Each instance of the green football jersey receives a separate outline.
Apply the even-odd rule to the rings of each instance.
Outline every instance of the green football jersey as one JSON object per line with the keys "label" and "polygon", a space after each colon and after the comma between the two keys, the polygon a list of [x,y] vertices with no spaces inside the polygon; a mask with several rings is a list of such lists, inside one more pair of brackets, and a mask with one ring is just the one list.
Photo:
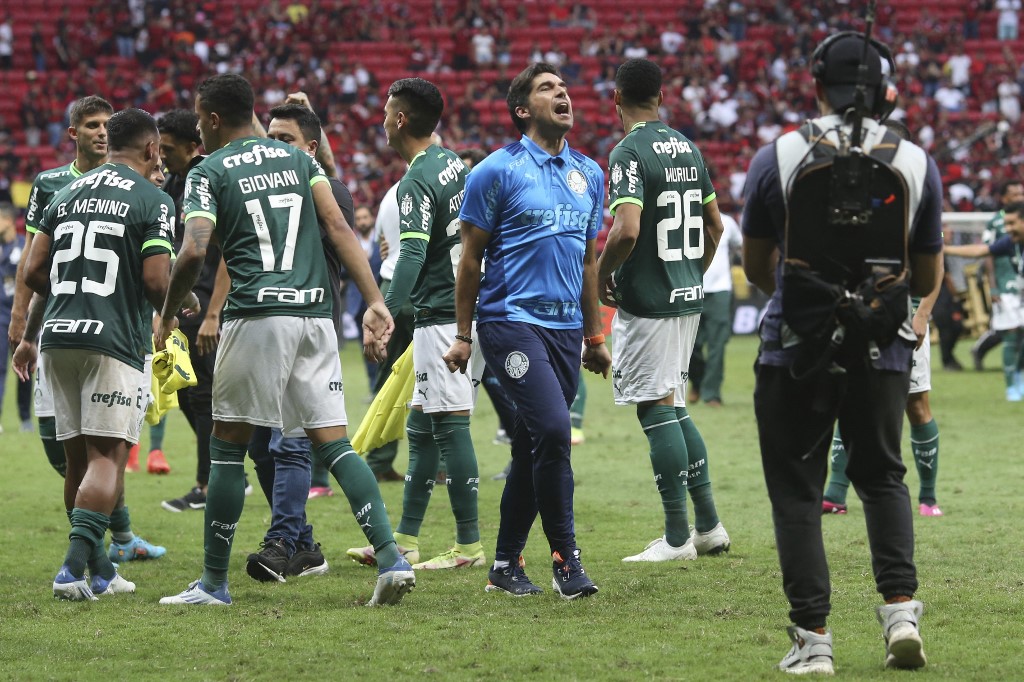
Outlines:
{"label": "green football jersey", "polygon": [[77,169],[73,161],[66,165],[39,173],[34,181],[31,189],[25,223],[26,231],[33,233],[37,232],[43,212],[54,195],[69,184],[73,180],[83,175]]}
{"label": "green football jersey", "polygon": [[171,253],[174,227],[174,204],[168,196],[127,165],[108,163],[82,175],[52,197],[37,226],[38,232],[50,236],[50,295],[46,307],[41,346],[43,350],[62,348],[84,349],[109,355],[141,371],[145,355],[150,349],[152,307],[146,298],[143,285],[143,260],[151,256]]}
{"label": "green football jersey", "polygon": [[[992,293],[997,295],[1007,293],[1018,293],[1019,286],[1017,277],[1018,271],[1018,265],[1016,256],[993,256],[995,289]],[[1006,233],[1004,226],[1004,212],[1000,209],[990,220],[983,235],[983,241],[987,244],[992,244]]]}
{"label": "green football jersey", "polygon": [[333,306],[326,262],[311,188],[314,184],[329,181],[319,164],[302,150],[282,142],[256,137],[246,137],[235,140],[211,154],[188,173],[183,203],[184,220],[203,216],[213,221],[231,280],[231,287],[224,310],[224,320],[253,316],[331,317]]}
{"label": "green football jersey", "polygon": [[[432,144],[413,159],[407,172],[400,182],[397,194],[400,218],[400,240],[424,240],[428,242],[425,260],[411,294],[411,300],[416,312],[416,323],[418,327],[455,322],[455,276],[461,251],[459,228],[459,211],[464,193],[465,181],[468,170],[459,156],[450,150]],[[396,268],[396,278],[402,271]],[[398,288],[393,281],[392,288]]]}
{"label": "green football jersey", "polygon": [[641,206],[640,232],[630,256],[613,274],[615,299],[622,309],[636,316],[654,318],[682,316],[701,313],[703,305],[704,206],[715,198],[715,192],[702,156],[692,142],[660,121],[639,122],[611,152],[609,162],[609,201],[612,214],[621,204],[630,203]]}

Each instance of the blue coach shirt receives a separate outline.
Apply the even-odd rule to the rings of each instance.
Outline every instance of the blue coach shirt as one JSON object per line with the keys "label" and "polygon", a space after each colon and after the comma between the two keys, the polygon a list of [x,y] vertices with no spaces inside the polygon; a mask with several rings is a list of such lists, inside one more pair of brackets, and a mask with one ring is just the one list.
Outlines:
{"label": "blue coach shirt", "polygon": [[564,144],[560,153],[554,157],[525,136],[521,140],[494,152],[476,166],[467,177],[460,219],[491,233],[491,238],[485,250],[486,267],[480,286],[477,321],[508,321],[525,322],[553,329],[573,329],[582,327],[581,301],[583,261],[587,241],[595,238],[601,226],[604,200],[604,173],[597,163]]}

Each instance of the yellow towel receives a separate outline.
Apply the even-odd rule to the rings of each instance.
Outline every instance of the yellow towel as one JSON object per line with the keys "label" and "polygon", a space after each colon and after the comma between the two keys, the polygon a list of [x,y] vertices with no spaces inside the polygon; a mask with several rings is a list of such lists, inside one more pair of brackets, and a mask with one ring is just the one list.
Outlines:
{"label": "yellow towel", "polygon": [[405,436],[405,422],[409,412],[408,404],[412,397],[415,380],[412,356],[412,343],[395,363],[387,380],[374,399],[351,441],[353,447],[359,454],[364,454],[387,443],[400,439]]}
{"label": "yellow towel", "polygon": [[151,425],[158,425],[164,414],[179,406],[176,391],[169,394],[164,393],[160,390],[159,381],[155,374],[151,374],[151,391],[145,417],[147,423]]}
{"label": "yellow towel", "polygon": [[197,385],[197,380],[190,360],[187,339],[179,329],[175,329],[167,341],[165,350],[154,354],[152,365],[154,379],[158,380],[160,388],[159,392],[153,395],[166,394],[171,394],[184,387]]}

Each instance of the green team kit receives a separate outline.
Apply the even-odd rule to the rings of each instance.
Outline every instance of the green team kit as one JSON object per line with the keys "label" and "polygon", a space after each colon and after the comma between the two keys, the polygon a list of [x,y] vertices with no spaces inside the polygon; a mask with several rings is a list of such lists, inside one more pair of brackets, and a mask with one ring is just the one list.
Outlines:
{"label": "green team kit", "polygon": [[73,178],[68,170],[70,184],[53,195],[35,228],[51,238],[51,289],[45,312],[41,349],[73,348],[89,350],[108,355],[141,371],[145,354],[149,348],[149,320],[151,309],[142,287],[142,261],[149,256],[171,253],[174,227],[174,208],[171,199],[134,170],[123,164],[107,163],[92,171]]}
{"label": "green team kit", "polygon": [[39,173],[33,183],[30,194],[25,223],[26,231],[33,233],[37,233],[44,209],[49,205],[52,196],[82,175],[73,162],[66,165]]}
{"label": "green team kit", "polygon": [[[609,160],[609,200],[611,213],[626,202],[642,207],[639,235],[631,255],[614,273],[614,296],[620,308],[633,315],[650,318],[675,317],[701,313],[703,305],[704,206],[715,198],[715,192],[702,156],[686,137],[659,121],[637,123],[612,151]],[[654,205],[645,205],[646,200],[653,200]]]}
{"label": "green team kit", "polygon": [[468,171],[462,160],[452,151],[434,144],[414,157],[406,174],[400,182],[397,194],[400,218],[400,235],[403,250],[408,247],[421,248],[422,242],[426,244],[423,265],[414,284],[402,281],[401,269],[397,270],[388,297],[389,307],[400,304],[400,298],[409,295],[416,312],[416,326],[421,327],[455,322],[455,305],[454,298],[455,274],[461,252],[459,213]]}
{"label": "green team kit", "polygon": [[[1019,294],[1018,265],[1016,256],[993,256],[995,290],[991,292],[997,295],[1008,294]],[[1001,209],[989,222],[984,233],[983,239],[986,244],[992,244],[1006,233],[1004,226],[1004,213]]]}
{"label": "green team kit", "polygon": [[187,177],[183,205],[184,220],[203,216],[214,223],[231,279],[231,288],[223,314],[225,320],[254,316],[290,316],[331,318],[333,305],[326,262],[310,187],[328,180],[319,164],[303,151],[285,143],[263,138],[246,137],[235,140],[210,155],[190,171]]}

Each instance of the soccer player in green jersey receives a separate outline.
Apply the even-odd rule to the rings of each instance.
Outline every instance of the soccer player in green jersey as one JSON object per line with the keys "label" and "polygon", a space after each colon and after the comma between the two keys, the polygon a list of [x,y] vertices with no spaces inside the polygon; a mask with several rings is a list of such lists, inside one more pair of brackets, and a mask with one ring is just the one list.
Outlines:
{"label": "soccer player in green jersey", "polygon": [[[104,552],[102,540],[123,490],[123,476],[129,445],[138,442],[149,384],[143,370],[150,332],[151,305],[162,305],[167,286],[174,220],[173,203],[147,180],[159,160],[159,136],[154,119],[142,110],[128,109],[110,117],[107,127],[111,156],[109,163],[82,175],[51,197],[41,216],[25,270],[25,282],[47,302],[40,349],[55,407],[57,439],[64,444],[67,459],[66,492],[72,528],[67,556],[53,583],[54,596],[75,600],[93,600],[99,594],[133,592],[136,586],[120,577]],[[18,362],[22,372],[30,371],[35,358],[28,360]],[[88,583],[83,575],[87,564],[92,577]],[[192,295],[189,308],[199,309]]]}
{"label": "soccer player in green jersey", "polygon": [[[466,373],[449,373],[441,356],[458,336],[455,321],[455,274],[461,252],[458,217],[468,169],[457,153],[434,144],[431,137],[443,111],[444,101],[436,86],[420,78],[399,79],[389,87],[383,126],[390,146],[410,165],[398,188],[401,251],[385,301],[394,316],[410,298],[414,308],[413,361],[416,380],[407,425],[410,464],[405,481],[402,516],[395,537],[405,556],[419,558],[419,532],[435,483],[440,457],[444,455],[448,493],[456,523],[456,545],[428,561],[413,565],[418,569],[444,569],[486,566],[486,560],[480,540],[478,514],[479,473],[470,430],[470,416],[485,364],[476,346]],[[365,562],[372,552],[359,548],[348,551],[355,560]]]}
{"label": "soccer player in green jersey", "polygon": [[[650,444],[650,456],[665,515],[665,534],[650,543],[641,553],[622,559],[630,563],[694,559],[700,554],[728,551],[730,540],[716,513],[708,474],[706,447],[684,405],[688,367],[702,308],[704,271],[709,267],[723,230],[714,190],[702,156],[691,141],[659,120],[662,77],[660,67],[647,59],[630,59],[616,73],[615,105],[627,135],[609,154],[609,199],[614,221],[599,264],[599,282],[603,283],[602,301],[618,309],[613,322],[613,393],[617,405],[636,405],[638,418]],[[688,486],[695,510],[695,529],[691,532],[687,521],[686,494]]]}
{"label": "soccer player in green jersey", "polygon": [[357,520],[379,557],[378,582],[369,604],[397,603],[416,583],[410,564],[398,553],[375,477],[347,440],[342,378],[330,300],[328,274],[318,222],[324,227],[340,259],[368,303],[368,310],[363,319],[364,347],[371,356],[380,358],[393,325],[362,249],[338,207],[322,169],[305,151],[283,142],[258,138],[252,134],[254,94],[251,85],[241,76],[226,74],[209,78],[198,87],[195,106],[201,138],[209,156],[188,173],[184,203],[185,237],[172,274],[156,344],[162,347],[173,325],[173,314],[199,274],[211,238],[219,241],[231,280],[214,378],[210,477],[205,511],[204,574],[180,594],[161,599],[162,604],[230,605],[227,577],[232,542],[244,502],[243,461],[254,425],[281,428],[288,434],[304,429],[317,454],[340,483]]}
{"label": "soccer player in green jersey", "polygon": [[[23,254],[28,254],[44,210],[56,193],[88,171],[98,167],[107,161],[107,123],[113,112],[111,105],[100,96],[90,95],[75,102],[71,108],[69,135],[76,145],[76,159],[69,164],[40,173],[33,184],[26,220],[26,243]],[[42,364],[36,367],[35,409],[41,442],[49,463],[64,478],[67,464],[63,445],[57,440],[52,394]],[[118,501],[110,521],[112,540],[110,551],[112,561],[121,562],[162,557],[167,551],[164,547],[152,544],[132,532],[129,511],[123,499]],[[28,259],[24,256],[19,263],[16,279],[15,299],[8,333],[12,347],[16,348],[24,336],[35,345],[45,303],[44,299],[38,300],[37,322],[31,330],[26,328],[31,292],[24,279],[24,266]],[[65,501],[70,511],[74,501],[66,487]]]}
{"label": "soccer player in green jersey", "polygon": [[[1023,359],[1018,353],[1022,342],[1018,329],[1022,323],[1018,314],[1020,307],[1020,293],[1016,276],[1016,265],[1010,257],[989,257],[986,264],[992,304],[990,327],[970,348],[976,371],[982,369],[984,357],[990,349],[1004,341],[1003,358],[1008,400],[1014,402],[1024,399],[1024,386],[1019,385],[1018,358]],[[1001,208],[990,219],[983,234],[983,241],[990,245],[1006,233],[1004,225],[1005,217],[1004,207],[1024,200],[1024,183],[1016,179],[1004,182],[999,197]]]}

